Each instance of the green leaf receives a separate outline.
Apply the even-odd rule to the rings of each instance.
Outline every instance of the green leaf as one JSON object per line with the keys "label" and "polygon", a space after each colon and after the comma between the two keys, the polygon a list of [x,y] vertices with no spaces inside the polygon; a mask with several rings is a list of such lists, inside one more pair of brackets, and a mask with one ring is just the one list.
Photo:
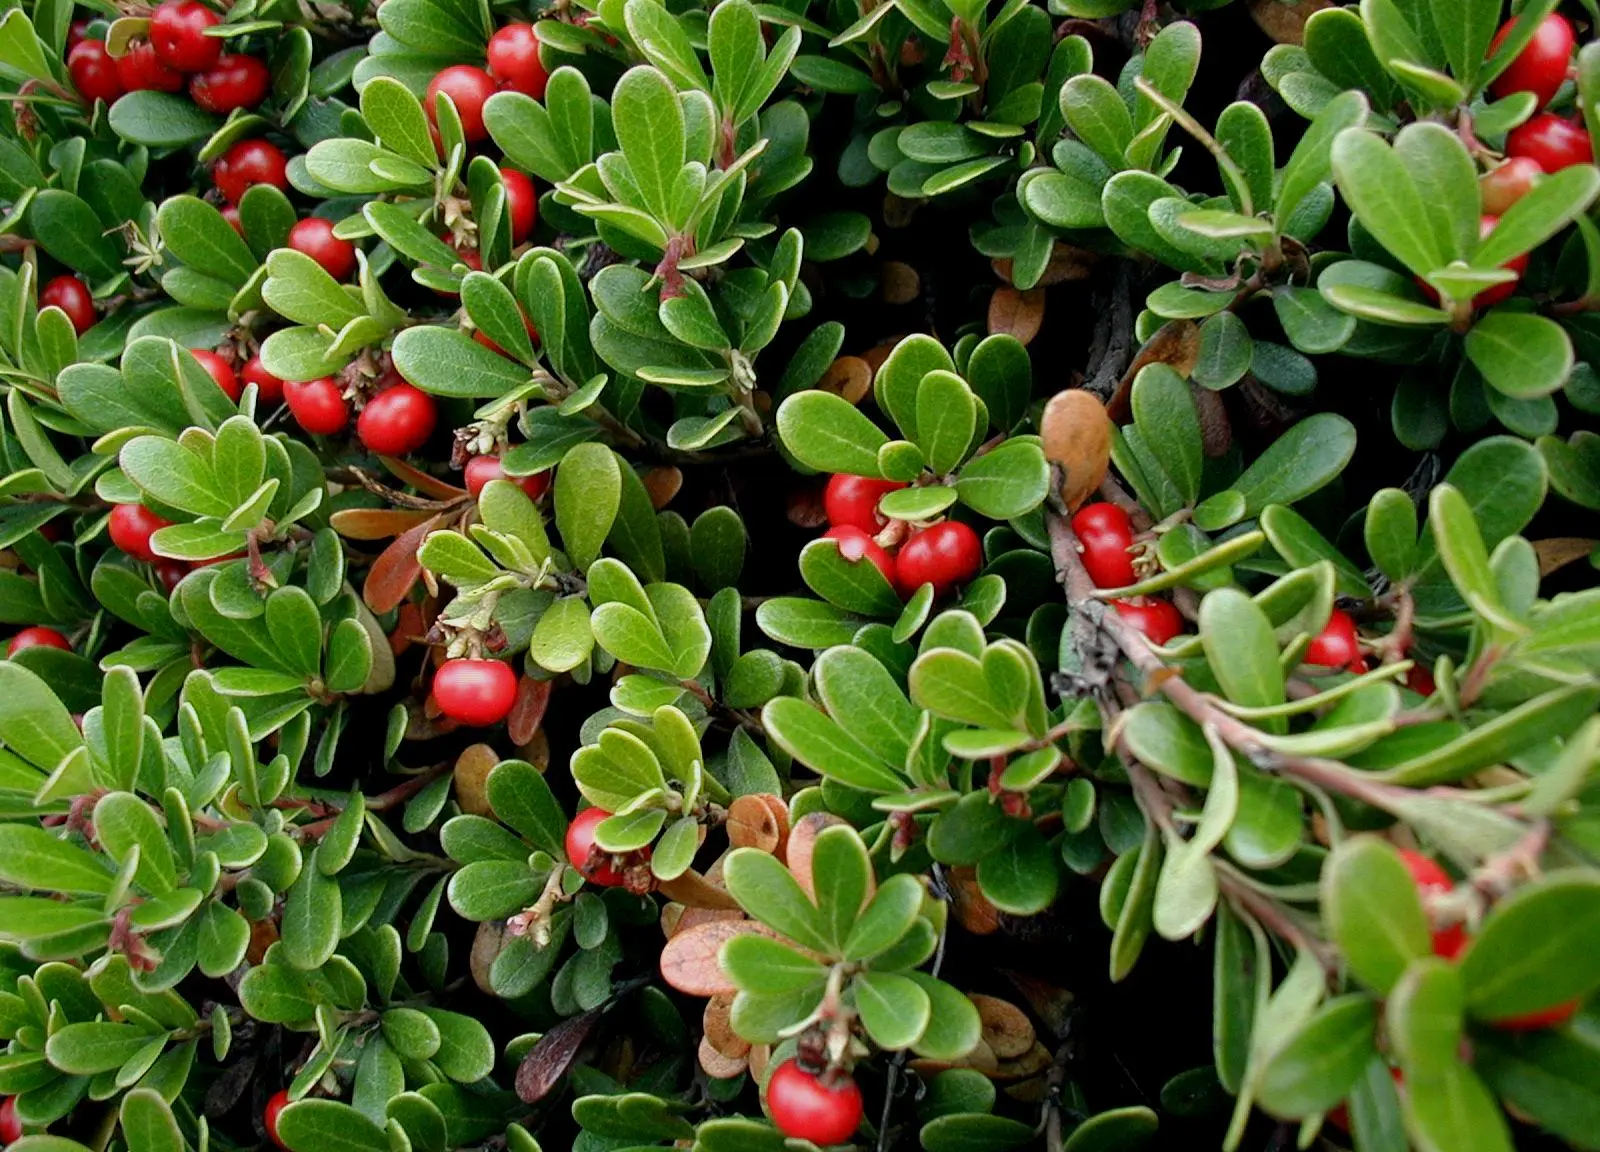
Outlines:
{"label": "green leaf", "polygon": [[1522,887],[1495,905],[1461,962],[1461,976],[1468,1010],[1475,1018],[1494,1021],[1535,1013],[1587,996],[1600,985],[1600,878],[1574,870],[1553,873]]}
{"label": "green leaf", "polygon": [[1203,444],[1198,414],[1187,383],[1166,364],[1156,363],[1143,368],[1136,377],[1132,389],[1133,413],[1143,440],[1172,479],[1186,503],[1192,505],[1198,498],[1203,460]]}
{"label": "green leaf", "polygon": [[286,900],[282,917],[282,947],[284,958],[295,967],[305,971],[318,969],[329,960],[338,944],[342,909],[341,890],[337,881],[317,867],[303,867]]}
{"label": "green leaf", "polygon": [[894,973],[867,972],[857,977],[852,986],[862,1024],[878,1047],[891,1051],[910,1047],[920,1038],[928,1026],[932,1010],[931,1000],[921,986],[907,976]]}
{"label": "green leaf", "polygon": [[1584,1030],[1575,1028],[1524,1033],[1483,1032],[1473,1037],[1473,1067],[1493,1091],[1540,1126],[1577,1148],[1592,1149],[1596,1146],[1596,1124],[1600,1122],[1600,1088],[1591,1073],[1600,1055],[1600,1041]]}
{"label": "green leaf", "polygon": [[54,1067],[71,1075],[93,1075],[117,1068],[140,1052],[151,1040],[151,1033],[129,1024],[100,1021],[96,1022],[68,1024],[51,1034],[45,1046],[46,1055]]}
{"label": "green leaf", "polygon": [[[612,121],[622,153],[644,204],[659,221],[671,218],[673,188],[686,158],[685,124],[683,112],[670,81],[657,69],[641,65],[628,71],[617,83],[612,96]],[[634,0],[637,4],[648,5],[652,0]]]}
{"label": "green leaf", "polygon": [[1200,605],[1200,634],[1211,669],[1230,701],[1250,708],[1282,704],[1285,699],[1285,682],[1271,623],[1261,608],[1248,596],[1235,588],[1223,588],[1208,594]]}
{"label": "green leaf", "polygon": [[120,1108],[120,1127],[129,1152],[183,1152],[186,1146],[171,1108],[163,1097],[152,1088],[140,1087],[128,1092],[123,1098]]}
{"label": "green leaf", "polygon": [[1332,170],[1349,207],[1367,230],[1391,253],[1416,275],[1423,275],[1446,264],[1459,253],[1449,251],[1439,233],[1430,223],[1430,211],[1442,211],[1446,220],[1452,219],[1460,205],[1429,204],[1415,183],[1405,161],[1378,136],[1362,128],[1350,128],[1341,132],[1334,141],[1331,156]]}
{"label": "green leaf", "polygon": [[89,895],[103,895],[110,892],[114,877],[95,855],[76,845],[59,839],[36,824],[0,824],[0,878],[17,887],[42,891]]}
{"label": "green leaf", "polygon": [[1570,339],[1558,323],[1548,318],[1524,313],[1494,311],[1480,319],[1467,334],[1464,344],[1467,354],[1489,385],[1504,395],[1525,400],[1549,395],[1561,389],[1573,367],[1575,357]]}
{"label": "green leaf", "polygon": [[438,156],[431,138],[424,109],[416,97],[398,81],[388,76],[376,76],[361,89],[360,106],[363,119],[381,144],[387,148],[429,169],[438,166]]}
{"label": "green leaf", "polygon": [[801,946],[826,955],[832,955],[832,945],[817,908],[808,897],[792,873],[770,854],[749,848],[738,848],[725,857],[723,878],[729,893],[748,914]]}
{"label": "green leaf", "polygon": [[1245,496],[1245,515],[1252,515],[1271,504],[1293,504],[1319,490],[1341,473],[1355,452],[1356,430],[1348,420],[1334,413],[1323,412],[1300,421],[1276,439],[1233,483],[1232,488]]}
{"label": "green leaf", "polygon": [[824,391],[808,390],[791,396],[780,405],[776,418],[777,428],[784,445],[801,463],[820,472],[838,472],[871,477],[879,477],[878,449],[888,443],[888,437],[861,412],[839,396]]}
{"label": "green leaf", "polygon": [[1328,1002],[1271,1056],[1255,1088],[1255,1101],[1266,1111],[1281,1118],[1296,1119],[1328,1111],[1345,1098],[1374,1054],[1377,1007],[1374,1001],[1365,995],[1347,995]]}
{"label": "green leaf", "polygon": [[601,549],[614,524],[622,496],[621,466],[615,453],[603,444],[587,443],[570,448],[556,473],[554,488],[555,518],[566,550],[579,571],[587,570],[598,557]]}
{"label": "green leaf", "polygon": [[1327,924],[1354,976],[1379,995],[1388,995],[1412,960],[1431,954],[1428,922],[1413,880],[1397,852],[1385,842],[1374,837],[1355,837],[1340,844],[1329,856],[1322,874],[1322,901]]}
{"label": "green leaf", "polygon": [[257,269],[259,263],[244,241],[213,206],[195,197],[184,195],[170,198],[161,205],[157,219],[163,242],[172,253],[190,267],[221,279],[237,291]]}
{"label": "green leaf", "polygon": [[306,1098],[292,1104],[279,1114],[277,1129],[281,1140],[293,1152],[390,1152],[390,1143],[383,1130],[353,1107],[333,1100]]}
{"label": "green leaf", "polygon": [[481,345],[458,330],[424,325],[406,329],[396,337],[392,351],[396,368],[405,379],[424,391],[447,397],[497,397],[528,382],[529,376],[527,369]]}
{"label": "green leaf", "polygon": [[87,202],[70,192],[57,188],[48,188],[37,192],[28,208],[28,221],[34,237],[47,252],[61,262],[95,280],[110,279],[120,272],[120,254],[117,247],[105,233],[105,227]]}
{"label": "green leaf", "polygon": [[844,730],[837,722],[795,697],[779,696],[769,701],[763,709],[762,720],[770,737],[786,752],[819,773],[862,791],[889,794],[904,791],[908,781],[891,767],[876,757],[871,750]]}
{"label": "green leaf", "polygon": [[952,372],[932,371],[923,376],[917,391],[918,422],[916,440],[931,470],[937,475],[943,475],[956,467],[966,455],[977,427],[977,409],[973,393],[961,377]]}
{"label": "green leaf", "polygon": [[965,463],[957,477],[956,492],[961,501],[981,514],[996,519],[1005,520],[1023,517],[1042,503],[1049,486],[1049,466],[1038,443],[1032,440],[1012,439]]}
{"label": "green leaf", "polygon": [[139,856],[134,880],[149,892],[158,895],[169,892],[176,886],[176,872],[171,844],[164,829],[149,805],[130,792],[111,792],[101,797],[94,807],[93,817],[97,838],[113,860],[122,865],[136,850]]}

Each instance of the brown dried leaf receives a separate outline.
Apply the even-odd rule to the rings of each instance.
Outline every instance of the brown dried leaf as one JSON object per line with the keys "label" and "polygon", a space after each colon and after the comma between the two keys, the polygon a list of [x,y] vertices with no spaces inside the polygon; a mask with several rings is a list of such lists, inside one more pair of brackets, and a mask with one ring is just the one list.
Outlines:
{"label": "brown dried leaf", "polygon": [[250,965],[258,965],[263,962],[266,951],[279,940],[280,936],[276,921],[270,920],[250,921],[250,935],[245,958]]}
{"label": "brown dried leaf", "polygon": [[683,474],[677,466],[665,465],[651,468],[642,474],[641,479],[650,498],[653,507],[658,511],[667,506],[680,490],[683,483]]}
{"label": "brown dried leaf", "polygon": [[[667,906],[677,909],[677,915],[666,934],[669,938],[700,924],[727,921],[738,921],[746,918],[743,912],[737,909],[716,909],[687,907],[681,904],[674,903]],[[668,927],[664,921],[664,929]]]}
{"label": "brown dried leaf", "polygon": [[[1049,261],[1035,288],[1043,288],[1063,283],[1087,280],[1092,274],[1098,258],[1096,253],[1056,241]],[[1013,262],[1009,257],[992,260],[991,266],[996,276],[1007,284],[1013,284]]]}
{"label": "brown dried leaf", "polygon": [[1097,490],[1107,475],[1111,453],[1111,423],[1099,398],[1081,388],[1058,392],[1045,406],[1040,425],[1042,446],[1047,459],[1061,468],[1063,477],[1060,498],[1068,510],[1075,510]]}
{"label": "brown dried leaf", "polygon": [[827,812],[812,812],[803,817],[793,828],[790,835],[785,856],[786,864],[808,896],[815,900],[815,894],[812,882],[811,861],[817,835],[824,829],[832,825],[846,823],[839,817]]}
{"label": "brown dried leaf", "polygon": [[733,937],[762,931],[762,926],[751,920],[722,920],[698,924],[690,928],[679,930],[666,944],[661,953],[660,968],[664,980],[673,988],[686,994],[707,997],[722,993],[734,993],[737,989],[721,968],[718,958],[721,946]]}
{"label": "brown dried leaf", "polygon": [[1023,291],[1007,286],[995,290],[989,303],[987,325],[989,334],[1010,334],[1026,346],[1037,336],[1042,324],[1045,307],[1045,295],[1043,289],[1035,288]]}
{"label": "brown dried leaf", "polygon": [[524,676],[520,681],[517,695],[507,719],[508,733],[513,743],[520,746],[529,743],[540,729],[554,685],[553,681]]}
{"label": "brown dried leaf", "polygon": [[550,749],[548,735],[543,729],[536,729],[527,741],[517,745],[518,756],[533,766],[542,774],[547,771],[550,763]]}
{"label": "brown dried leaf", "polygon": [[778,828],[779,840],[774,852],[780,859],[785,859],[790,831],[790,812],[787,804],[781,796],[766,794],[758,794],[757,797],[767,808]]}
{"label": "brown dried leaf", "polygon": [[373,563],[368,572],[363,588],[363,600],[374,613],[380,615],[393,610],[406,598],[422,572],[417,553],[426,537],[442,520],[442,516],[435,516],[413,526],[396,539]]}
{"label": "brown dried leaf", "polygon": [[361,541],[372,541],[392,538],[419,524],[432,519],[437,513],[425,510],[386,508],[353,508],[336,511],[330,518],[330,524],[338,534],[347,539]]}
{"label": "brown dried leaf", "polygon": [[1539,571],[1542,578],[1572,562],[1588,557],[1600,545],[1600,541],[1585,538],[1561,537],[1535,541],[1534,546],[1539,562]]}
{"label": "brown dried leaf", "polygon": [[1334,6],[1335,0],[1300,0],[1292,4],[1285,0],[1250,0],[1250,12],[1258,27],[1277,43],[1298,46],[1303,45],[1305,24],[1313,13]]}
{"label": "brown dried leaf", "polygon": [[1226,455],[1232,443],[1232,428],[1224,400],[1219,393],[1191,382],[1189,388],[1195,401],[1202,434],[1204,455],[1215,460]]}
{"label": "brown dried leaf", "polygon": [[820,528],[828,522],[823,500],[823,488],[818,484],[801,484],[793,487],[787,492],[785,514],[789,522],[799,527],[809,529]]}
{"label": "brown dried leaf", "polygon": [[888,193],[884,198],[881,213],[881,218],[886,228],[893,229],[903,228],[909,225],[922,204],[922,200],[909,200]]}
{"label": "brown dried leaf", "polygon": [[870,388],[873,376],[873,370],[866,360],[855,356],[841,356],[830,365],[816,387],[840,396],[854,406],[860,404]]}
{"label": "brown dried leaf", "polygon": [[903,338],[904,334],[894,336],[883,342],[859,354],[865,360],[874,376],[884,362]]}
{"label": "brown dried leaf", "polygon": [[981,994],[969,994],[968,998],[978,1010],[982,1029],[982,1037],[996,1056],[1004,1060],[1020,1057],[1034,1046],[1036,1039],[1034,1027],[1024,1012],[1009,1002],[999,998]]}
{"label": "brown dried leaf", "polygon": [[707,1037],[702,1037],[698,1050],[698,1059],[701,1066],[708,1076],[715,1079],[728,1079],[740,1075],[747,1069],[748,1061],[744,1056],[730,1057],[718,1051],[709,1041]]}
{"label": "brown dried leaf", "polygon": [[918,1058],[910,1061],[910,1067],[925,1076],[949,1069],[960,1067],[971,1068],[991,1076],[998,1066],[998,1060],[985,1042],[980,1039],[974,1049],[961,1059],[952,1061],[927,1058]]}
{"label": "brown dried leaf", "polygon": [[723,911],[738,909],[737,902],[720,886],[711,882],[708,878],[692,869],[676,878],[657,882],[657,890],[666,898],[680,903],[691,909],[701,909]]}
{"label": "brown dried leaf", "polygon": [[728,809],[726,828],[731,845],[736,848],[750,847],[770,854],[775,852],[780,841],[780,831],[772,812],[759,796],[745,795],[734,799]]}
{"label": "brown dried leaf", "polygon": [[490,771],[500,763],[500,755],[489,744],[477,743],[465,748],[458,757],[453,769],[453,785],[457,802],[464,813],[493,819],[494,813],[487,797],[486,782]]}
{"label": "brown dried leaf", "polygon": [[1037,1075],[1049,1067],[1052,1062],[1052,1056],[1049,1050],[1039,1043],[1034,1043],[1027,1052],[1017,1058],[999,1061],[994,1071],[987,1073],[992,1079],[1000,1081],[1018,1081]]}
{"label": "brown dried leaf", "polygon": [[1166,363],[1186,380],[1191,376],[1200,354],[1200,327],[1190,320],[1173,320],[1163,325],[1132,359],[1107,406],[1108,413],[1114,422],[1121,424],[1131,419],[1130,397],[1133,381],[1142,368],[1152,363]]}
{"label": "brown dried leaf", "polygon": [[562,1020],[543,1036],[526,1055],[519,1066],[515,1078],[515,1090],[522,1101],[529,1104],[537,1103],[557,1084],[577,1057],[584,1044],[600,1019],[602,1009],[593,1009],[580,1015]]}
{"label": "brown dried leaf", "polygon": [[903,305],[911,302],[919,296],[921,290],[919,274],[909,265],[899,261],[887,261],[881,267],[880,295],[884,302],[891,305]]}
{"label": "brown dried leaf", "polygon": [[483,993],[491,996],[495,995],[490,982],[490,971],[492,964],[504,946],[504,921],[484,921],[479,923],[475,933],[469,956],[469,969],[474,982]]}
{"label": "brown dried leaf", "polygon": [[759,1044],[752,1047],[748,1055],[749,1071],[754,1080],[759,1083],[764,1080],[767,1067],[771,1057],[771,1046],[766,1044]]}
{"label": "brown dried leaf", "polygon": [[995,933],[1000,927],[1000,912],[983,894],[977,883],[974,870],[970,868],[951,869],[947,875],[951,884],[953,900],[953,909],[957,922],[967,931],[975,935],[987,935]]}
{"label": "brown dried leaf", "polygon": [[1036,1017],[1042,1021],[1053,1037],[1063,1039],[1069,1034],[1075,998],[1070,991],[1026,974],[1003,969],[1003,974],[1023,996]]}
{"label": "brown dried leaf", "polygon": [[722,993],[708,999],[703,1015],[703,1029],[706,1041],[723,1056],[732,1059],[743,1059],[752,1046],[734,1031],[731,1022],[732,994]]}

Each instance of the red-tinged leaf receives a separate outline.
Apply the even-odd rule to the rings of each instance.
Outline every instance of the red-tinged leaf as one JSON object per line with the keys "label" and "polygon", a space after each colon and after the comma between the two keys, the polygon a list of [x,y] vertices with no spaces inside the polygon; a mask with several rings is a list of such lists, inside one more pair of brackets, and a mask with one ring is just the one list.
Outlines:
{"label": "red-tinged leaf", "polygon": [[402,460],[386,456],[379,456],[380,461],[390,473],[403,482],[421,492],[440,500],[456,500],[466,495],[465,489],[440,480],[419,470]]}
{"label": "red-tinged leaf", "polygon": [[404,600],[423,572],[417,555],[424,539],[438,524],[443,516],[433,516],[407,530],[374,561],[363,587],[363,600],[374,613],[382,614],[392,610]]}
{"label": "red-tinged leaf", "polygon": [[521,1101],[530,1104],[537,1103],[551,1091],[569,1069],[601,1017],[601,1009],[593,1009],[580,1015],[563,1020],[543,1035],[522,1060],[515,1077],[515,1090]]}
{"label": "red-tinged leaf", "polygon": [[418,524],[431,520],[437,514],[422,510],[382,508],[356,508],[340,510],[331,516],[330,525],[342,536],[350,540],[367,541],[394,538]]}
{"label": "red-tinged leaf", "polygon": [[515,745],[526,744],[539,730],[549,702],[554,682],[525,676],[520,679],[517,696],[507,720],[509,736]]}
{"label": "red-tinged leaf", "polygon": [[738,991],[720,965],[719,956],[722,945],[737,936],[753,933],[772,934],[755,920],[722,920],[698,924],[673,936],[666,944],[661,954],[660,967],[663,978],[674,989],[689,995],[705,997]]}

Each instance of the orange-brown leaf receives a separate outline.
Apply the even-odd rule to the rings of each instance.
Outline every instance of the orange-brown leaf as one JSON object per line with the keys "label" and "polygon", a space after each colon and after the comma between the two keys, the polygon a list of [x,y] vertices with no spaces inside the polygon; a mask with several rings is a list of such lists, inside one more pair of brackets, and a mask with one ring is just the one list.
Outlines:
{"label": "orange-brown leaf", "polygon": [[525,675],[520,681],[517,695],[507,719],[508,733],[513,743],[519,745],[527,744],[539,730],[547,708],[554,684],[552,680],[539,680]]}
{"label": "orange-brown leaf", "polygon": [[759,932],[762,928],[757,922],[748,920],[725,920],[699,924],[676,933],[664,946],[660,959],[660,969],[664,980],[673,988],[686,994],[705,997],[738,991],[720,965],[719,955],[722,945],[737,936]]}
{"label": "orange-brown leaf", "polygon": [[422,573],[417,554],[425,538],[442,521],[442,516],[435,515],[405,531],[375,560],[368,573],[363,589],[363,600],[373,612],[380,615],[393,610],[404,600]]}
{"label": "orange-brown leaf", "polygon": [[1007,286],[995,290],[991,298],[988,311],[988,330],[990,334],[1009,334],[1026,346],[1037,336],[1042,324],[1045,306],[1045,295],[1043,289],[1035,288],[1023,291]]}
{"label": "orange-brown leaf", "polygon": [[1200,328],[1191,320],[1174,320],[1164,324],[1138,352],[1124,373],[1107,407],[1111,419],[1118,424],[1126,423],[1131,417],[1130,401],[1132,384],[1141,369],[1152,363],[1166,363],[1186,380],[1191,377],[1200,355]]}
{"label": "orange-brown leaf", "polygon": [[379,460],[391,474],[406,484],[436,499],[445,500],[459,499],[467,494],[465,488],[455,486],[434,477],[397,458],[379,455]]}
{"label": "orange-brown leaf", "polygon": [[342,536],[350,540],[368,541],[392,538],[419,524],[434,518],[436,513],[424,510],[385,508],[351,508],[335,512],[330,518],[330,525]]}
{"label": "orange-brown leaf", "polygon": [[1047,459],[1060,467],[1062,474],[1061,501],[1070,510],[1075,510],[1097,490],[1106,477],[1111,455],[1111,423],[1099,398],[1083,389],[1071,389],[1056,394],[1046,405],[1040,424],[1042,446]]}

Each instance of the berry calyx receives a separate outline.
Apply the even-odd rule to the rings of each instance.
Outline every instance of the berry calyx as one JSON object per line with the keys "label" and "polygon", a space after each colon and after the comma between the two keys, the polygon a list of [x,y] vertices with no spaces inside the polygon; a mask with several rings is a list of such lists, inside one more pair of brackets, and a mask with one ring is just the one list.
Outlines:
{"label": "berry calyx", "polygon": [[151,536],[158,530],[172,523],[139,504],[119,504],[114,507],[110,515],[108,529],[113,544],[123,552],[139,560],[154,562],[158,559],[151,545]]}
{"label": "berry calyx", "polygon": [[1536,185],[1545,172],[1537,162],[1527,156],[1513,156],[1479,178],[1480,194],[1483,214],[1496,217],[1502,215]]}
{"label": "berry calyx", "polygon": [[250,359],[240,372],[240,379],[247,384],[255,384],[258,391],[258,403],[265,405],[275,405],[283,401],[285,382],[265,369],[259,354]]}
{"label": "berry calyx", "polygon": [[617,867],[613,857],[595,844],[595,828],[613,814],[596,807],[590,807],[579,812],[570,823],[565,836],[565,848],[569,863],[589,881],[601,887],[616,887],[624,885],[626,881],[624,870]]}
{"label": "berry calyx", "polygon": [[792,1057],[773,1070],[766,1088],[767,1104],[775,1124],[788,1137],[807,1140],[819,1145],[839,1144],[849,1139],[861,1124],[864,1108],[859,1086],[847,1075],[836,1075],[829,1082],[803,1068]]}
{"label": "berry calyx", "polygon": [[297,222],[288,233],[287,246],[311,258],[337,281],[345,281],[355,272],[357,266],[356,245],[335,235],[333,222],[320,217],[309,217]]}
{"label": "berry calyx", "polygon": [[895,559],[896,582],[902,595],[908,597],[924,584],[933,584],[935,598],[942,597],[956,586],[972,579],[982,566],[982,544],[976,532],[961,521],[946,520],[915,534],[900,547]]}
{"label": "berry calyx", "polygon": [[548,79],[548,75],[539,55],[540,44],[533,26],[527,23],[514,23],[497,30],[487,44],[487,58],[489,74],[500,84],[500,88],[519,92],[538,100],[543,99]]}
{"label": "berry calyx", "polygon": [[537,195],[531,179],[525,174],[515,169],[502,167],[500,173],[506,199],[506,211],[510,223],[511,241],[514,247],[521,244],[531,235],[537,219]]}
{"label": "berry calyx", "polygon": [[1100,588],[1124,587],[1137,582],[1131,548],[1133,541],[1133,528],[1128,514],[1120,507],[1107,501],[1084,506],[1072,517],[1072,526],[1080,544],[1082,561],[1093,583]]}
{"label": "berry calyx", "polygon": [[509,477],[505,475],[500,457],[496,455],[479,455],[471,458],[464,468],[464,484],[471,498],[477,499],[487,484],[496,479],[507,479],[515,481],[531,499],[537,500],[550,486],[552,475],[549,469],[522,477]]}
{"label": "berry calyx", "polygon": [[[1454,883],[1448,874],[1432,859],[1412,850],[1401,850],[1400,855],[1420,893],[1426,898],[1429,894],[1444,895],[1453,891]],[[1464,924],[1456,923],[1431,930],[1432,946],[1435,954],[1445,959],[1454,959],[1463,951],[1468,941]]]}
{"label": "berry calyx", "polygon": [[287,157],[278,147],[263,139],[251,139],[235,143],[213,166],[212,177],[214,184],[230,204],[237,205],[251,186],[266,183],[284,191],[288,188]]}
{"label": "berry calyx", "polygon": [[904,483],[840,473],[831,476],[824,491],[824,510],[831,526],[851,526],[875,535],[888,521],[878,511],[878,505],[884,494],[907,487]]}
{"label": "berry calyx", "polygon": [[1525,157],[1534,160],[1547,175],[1575,165],[1592,163],[1594,158],[1592,141],[1586,128],[1581,122],[1567,119],[1550,113],[1541,113],[1511,131],[1506,139],[1506,154],[1512,157]]}
{"label": "berry calyx", "polygon": [[[1572,25],[1558,13],[1551,13],[1542,20],[1530,41],[1489,87],[1493,95],[1501,99],[1522,91],[1532,92],[1538,101],[1536,107],[1542,108],[1550,103],[1566,79],[1576,39]],[[1491,57],[1510,33],[1516,21],[1509,21],[1499,30],[1490,46]]]}
{"label": "berry calyx", "polygon": [[458,658],[446,661],[438,670],[433,680],[433,695],[444,716],[461,724],[478,727],[494,725],[505,719],[514,704],[518,687],[518,677],[508,663],[491,659]]}
{"label": "berry calyx", "polygon": [[1138,631],[1154,644],[1164,645],[1183,632],[1183,618],[1171,601],[1150,597],[1143,597],[1132,600],[1113,601],[1113,608]]}
{"label": "berry calyx", "polygon": [[449,96],[455,107],[461,123],[464,138],[469,144],[485,140],[488,134],[483,117],[483,105],[496,90],[495,82],[486,71],[471,65],[453,65],[437,73],[428,86],[424,103],[429,119],[436,124],[436,97],[442,93]]}
{"label": "berry calyx", "polygon": [[0,1103],[0,1145],[9,1145],[21,1139],[24,1134],[21,1122],[17,1114],[15,1096],[6,1096]]}
{"label": "berry calyx", "polygon": [[283,385],[284,397],[290,411],[302,429],[314,435],[332,435],[344,430],[349,422],[349,406],[337,381],[331,377],[323,377],[305,382],[285,381]]}
{"label": "berry calyx", "polygon": [[253,57],[237,54],[224,54],[209,68],[192,76],[189,85],[190,98],[204,110],[220,115],[225,115],[237,109],[252,109],[264,101],[270,86],[270,73],[265,63]]}
{"label": "berry calyx", "polygon": [[67,64],[74,87],[89,104],[99,99],[111,104],[122,95],[123,89],[115,60],[111,57],[102,41],[85,39],[68,53]]}
{"label": "berry calyx", "polygon": [[129,45],[123,55],[116,60],[116,69],[122,88],[126,91],[152,90],[174,93],[182,90],[185,84],[184,75],[161,60],[150,42],[146,40],[136,40]]}
{"label": "berry calyx", "polygon": [[278,1134],[278,1121],[280,1115],[290,1102],[287,1090],[279,1089],[268,1101],[264,1109],[263,1120],[267,1135],[274,1145],[281,1149],[287,1148]]}
{"label": "berry calyx", "polygon": [[[10,657],[30,648],[48,647],[71,652],[71,645],[66,636],[55,629],[44,626],[32,626],[23,629],[13,636],[7,645],[6,656]],[[9,1143],[11,1138],[5,1138],[4,1142]]]}
{"label": "berry calyx", "polygon": [[65,313],[77,334],[81,335],[95,324],[96,314],[91,294],[84,282],[73,275],[60,275],[45,284],[38,297],[39,307],[55,306]]}
{"label": "berry calyx", "polygon": [[391,386],[368,402],[357,420],[357,434],[365,448],[380,455],[403,456],[420,448],[432,434],[437,418],[437,406],[433,396],[403,382]]}
{"label": "berry calyx", "polygon": [[168,0],[157,7],[151,18],[149,37],[159,59],[169,67],[185,73],[199,72],[214,66],[221,56],[224,45],[221,39],[204,35],[205,30],[221,22],[220,16],[196,0]]}
{"label": "berry calyx", "polygon": [[1303,658],[1304,663],[1336,669],[1349,668],[1360,656],[1359,641],[1354,620],[1342,610],[1334,609],[1323,630],[1309,645]]}
{"label": "berry calyx", "polygon": [[231,364],[225,358],[213,351],[202,349],[195,349],[190,352],[232,402],[237,403],[242,393],[242,386]]}
{"label": "berry calyx", "polygon": [[828,529],[821,538],[835,540],[841,557],[853,564],[868,559],[893,587],[896,583],[895,564],[886,551],[867,533],[856,527],[845,525]]}

